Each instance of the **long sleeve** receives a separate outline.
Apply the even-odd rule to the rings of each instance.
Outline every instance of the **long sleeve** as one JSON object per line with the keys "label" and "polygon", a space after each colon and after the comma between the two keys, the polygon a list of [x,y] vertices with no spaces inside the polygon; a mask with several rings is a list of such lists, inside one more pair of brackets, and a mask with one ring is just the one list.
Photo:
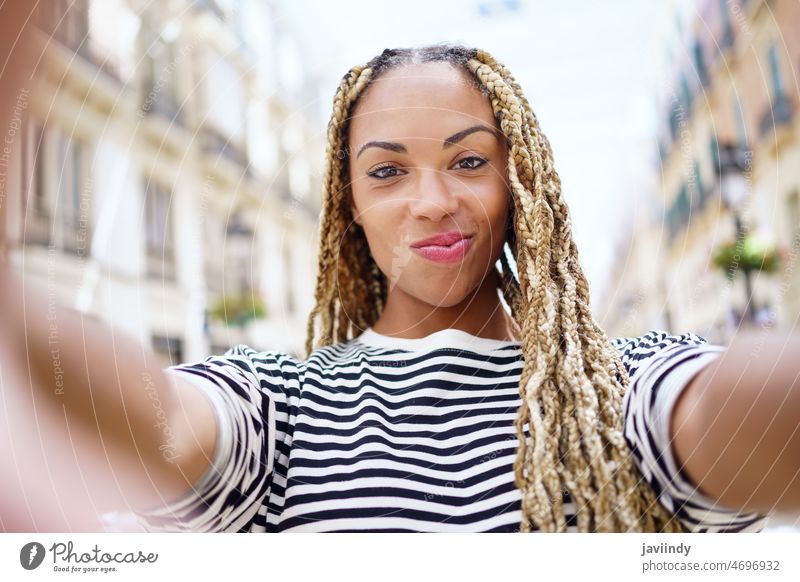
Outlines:
{"label": "long sleeve", "polygon": [[635,462],[641,473],[653,489],[662,505],[677,516],[691,532],[757,532],[763,530],[768,516],[755,513],[743,513],[736,509],[723,506],[702,493],[677,465],[669,430],[673,408],[682,391],[699,371],[719,356],[725,348],[708,343],[705,339],[690,332],[675,336],[661,330],[650,330],[644,335],[634,338],[616,338],[611,342],[619,351],[630,378],[630,384],[623,400],[625,424],[624,436],[633,453]]}
{"label": "long sleeve", "polygon": [[271,394],[282,389],[279,362],[272,352],[258,353],[258,369],[252,359],[256,352],[244,344],[229,349],[223,356],[212,356],[199,363],[189,363],[165,368],[166,373],[180,375],[202,391],[212,404],[218,426],[216,446],[210,466],[193,488],[180,499],[166,505],[134,514],[145,531],[243,532],[251,531],[257,512],[262,509],[271,484],[276,444],[275,402]]}

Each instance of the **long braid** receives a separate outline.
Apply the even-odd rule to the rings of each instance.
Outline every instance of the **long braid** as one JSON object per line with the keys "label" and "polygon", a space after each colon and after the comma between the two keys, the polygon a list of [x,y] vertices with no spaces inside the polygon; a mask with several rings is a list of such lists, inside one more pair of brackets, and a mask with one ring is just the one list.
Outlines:
{"label": "long braid", "polygon": [[[341,201],[346,183],[345,171],[347,166],[340,162],[347,156],[344,143],[346,136],[344,129],[351,103],[369,81],[372,72],[364,65],[358,65],[349,70],[343,77],[334,98],[332,115],[328,125],[325,173],[323,183],[324,192],[318,258],[317,282],[314,305],[308,317],[306,351],[309,355],[315,348],[333,343],[336,300],[333,295],[337,288],[332,278],[338,274],[338,260],[339,239],[344,233],[344,220]],[[320,342],[315,345],[315,322],[318,315],[322,318]]]}
{"label": "long braid", "polygon": [[[680,521],[663,507],[636,468],[623,434],[622,398],[630,381],[618,353],[591,314],[588,283],[580,266],[568,208],[561,196],[561,181],[554,168],[552,149],[518,83],[506,68],[485,51],[456,46],[436,45],[417,49],[387,50],[366,64],[354,67],[343,77],[335,96],[329,129],[315,305],[308,318],[307,356],[318,347],[347,340],[378,320],[387,299],[387,279],[372,258],[363,231],[350,223],[347,128],[354,106],[367,87],[387,69],[410,62],[446,61],[471,73],[491,103],[500,128],[508,143],[508,176],[514,211],[508,222],[507,242],[517,268],[516,278],[504,251],[501,255],[500,283],[503,296],[522,332],[523,367],[519,386],[522,403],[514,424],[519,441],[514,467],[515,483],[522,493],[522,531],[567,531],[562,493],[567,490],[575,507],[579,531],[619,531],[686,532]],[[322,321],[317,345],[315,323],[319,316]]]}

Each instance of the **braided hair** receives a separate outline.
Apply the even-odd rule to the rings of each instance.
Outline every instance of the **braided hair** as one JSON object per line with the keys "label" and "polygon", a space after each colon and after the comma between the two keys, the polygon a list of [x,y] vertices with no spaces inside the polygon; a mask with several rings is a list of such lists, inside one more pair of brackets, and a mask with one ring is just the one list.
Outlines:
{"label": "braided hair", "polygon": [[509,220],[506,241],[516,264],[516,277],[505,252],[501,253],[500,285],[513,319],[521,327],[523,364],[519,387],[522,402],[515,423],[519,444],[514,465],[515,485],[521,490],[522,512],[520,531],[564,532],[567,528],[562,493],[567,490],[576,508],[577,527],[583,532],[686,532],[684,525],[659,502],[632,462],[632,455],[623,436],[622,398],[630,380],[617,352],[591,315],[588,284],[580,265],[567,205],[561,197],[561,183],[553,164],[552,149],[518,83],[505,66],[483,50],[450,44],[439,44],[416,48],[387,49],[365,64],[354,66],[343,76],[334,97],[328,132],[315,301],[307,323],[306,358],[317,348],[351,339],[378,320],[387,300],[387,280],[372,257],[362,228],[347,228],[351,223],[348,128],[355,105],[371,82],[391,68],[426,62],[445,62],[466,73],[492,105],[498,127],[505,136],[508,149],[508,177],[513,203],[513,220]]}

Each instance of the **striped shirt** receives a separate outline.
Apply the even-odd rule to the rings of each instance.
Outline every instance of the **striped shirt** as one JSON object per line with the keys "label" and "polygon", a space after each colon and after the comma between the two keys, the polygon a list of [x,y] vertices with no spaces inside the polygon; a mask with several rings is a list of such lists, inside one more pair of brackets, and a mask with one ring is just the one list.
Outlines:
{"label": "striped shirt", "polygon": [[[145,531],[262,532],[406,531],[425,532],[515,532],[521,521],[521,495],[514,482],[513,466],[518,441],[513,424],[521,402],[518,387],[523,362],[520,342],[481,338],[456,329],[445,329],[420,339],[397,339],[368,330],[355,339],[316,349],[306,361],[279,351],[260,352],[239,344],[222,355],[165,369],[195,384],[211,401],[220,428],[212,463],[193,489],[175,502],[134,515]],[[675,335],[652,329],[641,336],[612,339],[632,380],[624,397],[624,434],[636,465],[662,504],[694,532],[758,532],[764,528],[768,515],[741,512],[722,506],[700,492],[677,467],[670,445],[669,420],[676,398],[692,377],[724,350],[691,332]],[[563,495],[568,531],[578,531],[574,505],[565,491]]]}

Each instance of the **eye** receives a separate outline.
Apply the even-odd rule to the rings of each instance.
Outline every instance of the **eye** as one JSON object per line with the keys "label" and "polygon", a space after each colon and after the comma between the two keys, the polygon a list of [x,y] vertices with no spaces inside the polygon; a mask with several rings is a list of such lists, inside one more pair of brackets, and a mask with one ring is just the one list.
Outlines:
{"label": "eye", "polygon": [[[488,161],[480,157],[474,156],[463,158],[457,162],[457,166],[461,169],[468,169],[466,170],[476,169],[484,165]],[[462,165],[467,161],[467,165]]]}
{"label": "eye", "polygon": [[381,180],[389,179],[398,175],[399,168],[389,164],[387,165],[380,166],[375,169],[367,173],[368,176]]}

